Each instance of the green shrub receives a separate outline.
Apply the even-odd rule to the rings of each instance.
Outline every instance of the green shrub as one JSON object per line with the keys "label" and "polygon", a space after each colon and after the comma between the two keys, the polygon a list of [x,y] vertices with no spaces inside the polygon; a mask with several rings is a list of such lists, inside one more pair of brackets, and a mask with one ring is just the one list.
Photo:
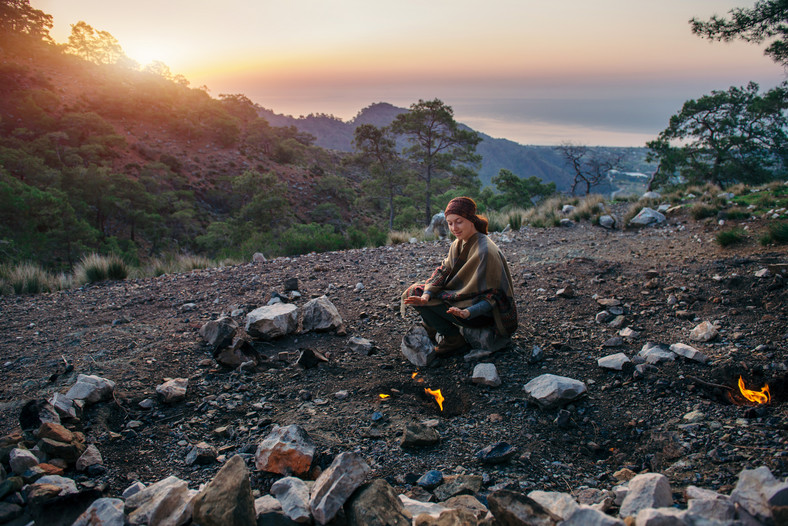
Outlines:
{"label": "green shrub", "polygon": [[10,268],[6,267],[3,272],[4,289],[8,292],[12,291],[17,294],[35,294],[43,292],[50,292],[58,290],[58,282],[52,275],[38,265],[31,263],[23,263]]}
{"label": "green shrub", "polygon": [[705,204],[697,203],[690,208],[690,214],[695,220],[699,220],[711,217],[716,217],[719,210],[718,208],[711,206]]}
{"label": "green shrub", "polygon": [[767,227],[767,231],[762,235],[759,241],[762,245],[775,244],[788,244],[788,222],[783,221],[772,223]]}
{"label": "green shrub", "polygon": [[345,248],[345,238],[340,234],[335,232],[333,227],[329,225],[322,225],[314,223],[307,224],[296,224],[287,229],[283,234],[280,241],[285,254],[290,255],[295,255],[304,254],[312,252],[325,252],[339,250]]}
{"label": "green shrub", "polygon": [[519,231],[522,226],[523,222],[523,216],[521,212],[517,211],[511,211],[508,215],[508,223],[513,230]]}
{"label": "green shrub", "polygon": [[498,212],[492,212],[487,215],[488,223],[488,232],[501,232],[505,228],[507,223],[507,219],[502,213]]}
{"label": "green shrub", "polygon": [[722,247],[726,247],[743,242],[746,238],[746,234],[744,230],[740,228],[732,228],[734,229],[725,230],[718,232],[715,237],[717,243]]}
{"label": "green shrub", "polygon": [[726,219],[733,220],[744,220],[750,218],[752,214],[748,210],[738,207],[734,207],[724,211]]}

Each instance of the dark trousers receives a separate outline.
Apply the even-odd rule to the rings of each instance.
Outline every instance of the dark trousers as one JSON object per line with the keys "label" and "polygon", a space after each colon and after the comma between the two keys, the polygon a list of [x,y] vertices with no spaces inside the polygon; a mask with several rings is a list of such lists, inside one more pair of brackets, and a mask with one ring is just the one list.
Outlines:
{"label": "dark trousers", "polygon": [[435,329],[444,336],[450,337],[459,334],[459,327],[463,326],[476,328],[488,326],[494,326],[494,318],[484,315],[466,320],[447,313],[449,306],[444,304],[432,306],[415,306],[425,324]]}

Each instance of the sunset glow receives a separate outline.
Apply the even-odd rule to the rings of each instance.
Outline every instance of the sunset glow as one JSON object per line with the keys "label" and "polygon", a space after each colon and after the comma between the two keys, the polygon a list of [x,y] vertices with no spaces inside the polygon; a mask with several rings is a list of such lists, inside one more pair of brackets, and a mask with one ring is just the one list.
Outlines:
{"label": "sunset glow", "polygon": [[[31,4],[54,16],[53,38],[62,43],[67,40],[71,25],[81,20],[116,37],[128,55],[144,65],[154,59],[166,63],[174,73],[186,75],[193,86],[207,85],[213,93],[243,93],[263,106],[285,114],[330,113],[347,120],[370,103],[383,101],[406,107],[417,100],[438,97],[454,107],[457,119],[492,135],[535,144],[583,135],[580,140],[597,137],[597,143],[642,144],[643,137],[654,137],[686,99],[753,80],[768,88],[783,81],[782,69],[763,56],[760,46],[743,43],[711,43],[691,34],[688,21],[692,16],[707,18],[754,2],[673,0],[658,3],[618,0],[549,2],[493,0],[482,5],[468,0],[383,3],[358,0],[270,2],[231,0],[218,4],[142,0],[131,6],[93,0],[34,0]],[[521,101],[520,108],[543,97],[586,100],[592,109],[594,99],[637,98],[645,108],[654,108],[631,123],[635,130],[604,124],[580,111],[572,121],[559,122],[534,116],[516,119],[478,112],[479,104],[506,99]]]}

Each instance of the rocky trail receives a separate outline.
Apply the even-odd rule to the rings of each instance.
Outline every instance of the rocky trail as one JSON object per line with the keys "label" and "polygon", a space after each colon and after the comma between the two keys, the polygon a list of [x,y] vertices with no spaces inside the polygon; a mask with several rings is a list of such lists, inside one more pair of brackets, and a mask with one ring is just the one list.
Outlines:
{"label": "rocky trail", "polygon": [[[32,400],[47,400],[72,388],[81,374],[114,381],[112,393],[63,424],[101,452],[101,463],[77,472],[70,462],[59,471],[74,479],[79,489],[116,497],[136,481],[148,485],[174,475],[196,490],[236,457],[245,460],[255,497],[267,496],[282,474],[255,468],[260,443],[275,430],[298,425],[315,445],[314,458],[301,479],[313,481],[344,453],[353,452],[369,466],[362,479],[386,481],[397,493],[418,500],[440,501],[435,488],[416,482],[434,469],[446,477],[478,477],[479,486],[467,491],[482,499],[496,491],[549,491],[577,496],[607,492],[621,483],[622,473],[661,473],[671,485],[673,502],[686,506],[685,487],[691,485],[728,495],[735,489],[742,470],[766,467],[779,481],[788,476],[788,388],[786,284],[786,247],[745,244],[722,249],[714,241],[716,222],[697,222],[679,215],[657,227],[620,231],[580,223],[568,228],[532,229],[492,235],[508,259],[517,292],[520,329],[509,346],[488,356],[454,356],[417,367],[400,351],[403,337],[417,320],[412,308],[400,317],[399,295],[409,283],[427,278],[448,251],[448,240],[303,256],[141,280],[106,283],[53,294],[0,297],[1,434],[19,433],[23,405]],[[243,328],[248,315],[277,296],[299,309],[324,294],[343,322],[327,331],[302,330],[269,340],[253,338],[247,351],[259,360],[234,368],[219,366],[200,329],[225,314]],[[559,401],[541,400],[525,385],[541,375],[554,375],[582,382],[584,391]],[[764,405],[746,401],[737,390],[739,376],[751,390],[769,384],[771,401]],[[160,387],[170,378],[186,379],[185,397],[167,403]],[[6,470],[10,450],[28,435],[2,443]],[[442,390],[443,408],[424,389]],[[371,347],[348,345],[352,338],[369,340]]]}

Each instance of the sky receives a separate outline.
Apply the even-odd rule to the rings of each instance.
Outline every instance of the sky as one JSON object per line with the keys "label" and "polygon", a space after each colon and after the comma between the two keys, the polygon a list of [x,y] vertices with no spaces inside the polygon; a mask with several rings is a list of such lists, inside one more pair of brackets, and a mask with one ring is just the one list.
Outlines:
{"label": "sky", "polygon": [[456,120],[486,134],[526,144],[554,145],[567,141],[589,145],[642,146],[658,134],[686,100],[755,80],[764,90],[776,86],[786,78],[784,69],[763,55],[761,45],[710,42],[692,34],[687,20],[727,14],[733,7],[752,7],[752,0],[397,0],[225,0],[221,2],[198,0],[136,0],[132,3],[103,0],[32,0],[30,5],[54,16],[53,38],[66,43],[71,25],[81,20],[116,37],[127,55],[144,65],[158,59],[189,80],[192,87],[207,86],[214,97],[224,93],[242,93],[261,106],[295,116],[324,112],[348,121],[370,103],[387,102],[405,108],[418,101],[438,98],[453,108]]}

